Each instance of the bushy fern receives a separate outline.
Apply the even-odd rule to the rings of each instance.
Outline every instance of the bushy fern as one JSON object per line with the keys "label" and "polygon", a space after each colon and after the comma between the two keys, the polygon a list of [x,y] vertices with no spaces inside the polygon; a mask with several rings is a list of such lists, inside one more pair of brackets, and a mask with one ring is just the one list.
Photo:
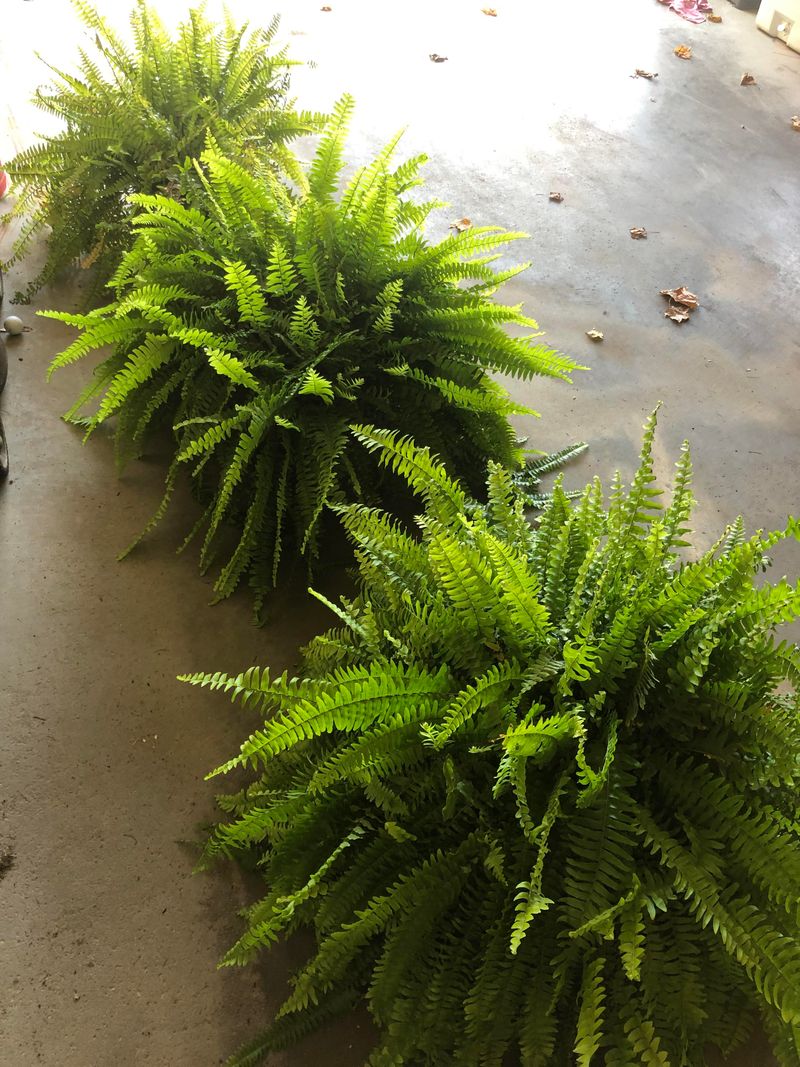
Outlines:
{"label": "bushy fern", "polygon": [[328,503],[372,498],[381,490],[377,463],[351,438],[351,423],[367,421],[416,438],[477,489],[484,478],[487,457],[513,469],[524,459],[507,416],[528,410],[512,402],[491,374],[568,376],[574,365],[542,343],[537,332],[511,337],[503,327],[508,324],[536,331],[536,323],[519,309],[492,302],[489,294],[523,267],[498,272],[489,266],[496,250],[521,235],[483,226],[431,243],[422,230],[433,205],[409,199],[423,156],[391,167],[396,139],[337,196],[351,99],[341,100],[296,193],[271,174],[256,178],[212,146],[202,154],[197,186],[184,205],[162,196],[137,196],[136,241],[112,280],[116,299],[87,315],[47,313],[81,329],[80,337],[54,360],[53,368],[66,366],[105,344],[113,347],[69,417],[99,397],[99,407],[84,422],[89,431],[115,415],[121,456],[136,452],[152,426],[165,422],[175,429],[176,455],[167,480],[166,504],[179,473],[187,471],[207,509],[198,527],[204,530],[202,565],[213,562],[227,525],[233,525],[239,539],[222,563],[215,591],[224,598],[246,574],[260,597],[273,584],[285,540],[312,560],[319,550],[320,522]]}
{"label": "bushy fern", "polygon": [[154,10],[138,0],[131,15],[132,41],[130,47],[85,0],[72,0],[85,27],[92,35],[92,46],[81,49],[77,74],[52,68],[54,84],[35,93],[36,106],[64,123],[64,128],[6,163],[19,197],[14,214],[26,217],[14,256],[23,254],[32,236],[46,225],[51,227],[46,264],[19,298],[25,299],[60,272],[81,260],[84,266],[93,266],[93,293],[100,290],[129,244],[130,193],[178,195],[186,163],[201,154],[209,131],[223,150],[250,166],[292,162],[285,143],[319,126],[319,116],[295,114],[287,98],[289,60],[285,51],[272,51],[277,19],[265,30],[251,31],[228,16],[220,27],[205,18],[201,8],[192,10],[173,38],[164,28]]}
{"label": "bushy fern", "polygon": [[238,676],[196,675],[185,680],[227,692],[264,721],[219,772],[246,771],[244,788],[219,800],[227,816],[206,843],[204,863],[219,856],[256,858],[266,880],[265,896],[247,912],[245,931],[222,962],[240,965],[298,926],[313,927],[317,944],[271,1028],[230,1063],[257,1063],[272,1048],[355,1000],[365,997],[381,1035],[369,1064],[540,1065],[704,1065],[707,1043],[728,1052],[743,1040],[759,1014],[782,1065],[798,1063],[800,1011],[798,784],[800,653],[772,632],[800,614],[798,586],[757,581],[773,544],[800,533],[793,519],[783,532],[746,538],[737,520],[712,548],[685,562],[691,505],[689,452],[684,445],[669,506],[662,506],[650,459],[656,417],[647,422],[640,468],[626,492],[617,478],[607,508],[597,481],[572,505],[558,485],[536,528],[529,527],[505,469],[492,467],[486,506],[477,506],[427,451],[385,431],[361,427],[358,438],[407,480],[425,503],[414,532],[378,510],[352,504],[340,511],[359,561],[358,597],[332,606],[340,625],[308,645],[299,679],[254,668]]}

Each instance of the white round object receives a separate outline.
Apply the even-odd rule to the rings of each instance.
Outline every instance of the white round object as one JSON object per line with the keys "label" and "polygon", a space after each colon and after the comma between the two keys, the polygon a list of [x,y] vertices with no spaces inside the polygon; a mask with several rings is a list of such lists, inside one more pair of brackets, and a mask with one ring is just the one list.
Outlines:
{"label": "white round object", "polygon": [[19,335],[23,333],[24,327],[23,321],[18,316],[8,316],[4,321],[3,325],[6,332],[10,335]]}

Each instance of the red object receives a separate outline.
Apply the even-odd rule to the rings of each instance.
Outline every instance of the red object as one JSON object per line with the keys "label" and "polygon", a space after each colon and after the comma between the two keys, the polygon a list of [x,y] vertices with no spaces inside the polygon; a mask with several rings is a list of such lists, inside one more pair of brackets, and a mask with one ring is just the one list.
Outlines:
{"label": "red object", "polygon": [[702,23],[706,21],[707,14],[712,10],[708,0],[659,0],[660,3],[668,5],[670,9],[685,19],[693,23]]}
{"label": "red object", "polygon": [[8,192],[10,185],[10,180],[7,173],[4,170],[0,169],[0,199],[2,199]]}

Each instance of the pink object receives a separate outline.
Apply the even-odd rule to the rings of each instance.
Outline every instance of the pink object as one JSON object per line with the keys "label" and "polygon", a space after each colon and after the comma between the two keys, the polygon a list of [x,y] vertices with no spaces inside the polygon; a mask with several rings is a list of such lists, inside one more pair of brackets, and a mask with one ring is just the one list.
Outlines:
{"label": "pink object", "polygon": [[0,169],[0,201],[6,195],[10,187],[10,181],[8,175],[4,170]]}
{"label": "pink object", "polygon": [[693,23],[702,23],[706,21],[707,14],[713,9],[707,0],[658,0],[658,2],[668,5],[670,9],[683,18]]}

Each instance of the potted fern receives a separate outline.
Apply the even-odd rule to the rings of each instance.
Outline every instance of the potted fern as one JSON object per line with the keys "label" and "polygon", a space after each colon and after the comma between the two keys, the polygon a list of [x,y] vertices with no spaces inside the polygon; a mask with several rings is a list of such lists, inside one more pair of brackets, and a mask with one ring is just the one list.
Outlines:
{"label": "potted fern", "polygon": [[241,675],[193,675],[185,681],[225,691],[263,718],[263,723],[215,774],[238,771],[240,789],[219,799],[225,816],[205,845],[203,865],[223,856],[258,861],[266,894],[246,912],[246,928],[222,964],[245,964],[282,935],[310,926],[317,945],[270,1028],[231,1059],[231,1065],[253,1064],[337,1011],[365,998],[380,1033],[369,1064],[562,1065],[705,1064],[709,1044],[730,1053],[760,1017],[782,1065],[797,1064],[800,1015],[797,890],[800,880],[796,791],[800,751],[797,692],[800,652],[772,635],[775,627],[800,615],[798,586],[755,581],[773,545],[800,532],[794,519],[783,532],[746,538],[738,519],[712,548],[684,562],[691,504],[689,452],[685,445],[677,466],[672,503],[662,507],[651,463],[655,416],[646,425],[640,466],[627,492],[616,479],[607,508],[597,481],[572,505],[558,483],[536,529],[529,525],[506,469],[492,466],[486,506],[472,500],[428,451],[385,431],[362,426],[357,437],[416,490],[425,506],[414,531],[376,510],[353,504],[339,511],[359,561],[358,597],[331,605],[337,627],[307,646],[299,678],[252,668]]}
{"label": "potted fern", "polygon": [[[508,417],[529,410],[512,402],[492,372],[519,376],[548,375],[567,379],[575,365],[541,342],[536,323],[520,310],[491,300],[494,290],[524,267],[495,271],[489,264],[503,246],[521,235],[480,226],[433,243],[424,234],[425,221],[435,203],[410,199],[424,156],[392,165],[396,138],[337,195],[352,99],[345,97],[336,106],[308,171],[293,192],[276,175],[253,175],[212,145],[203,153],[185,204],[163,196],[137,196],[136,241],[113,278],[114,300],[88,314],[44,313],[81,329],[80,336],[54,360],[51,370],[71,364],[106,344],[113,348],[67,416],[92,431],[114,416],[121,459],[139,453],[154,426],[174,427],[175,451],[159,519],[179,476],[186,471],[206,510],[197,527],[205,532],[200,558],[205,568],[221,558],[215,593],[224,598],[246,577],[260,601],[274,583],[285,544],[312,563],[318,553],[327,503],[379,498],[385,484],[377,465],[352,439],[350,424],[367,420],[419,439],[479,492],[487,458],[518,468],[524,457]],[[236,532],[233,550],[221,556],[228,526]],[[512,338],[503,326],[523,327],[527,334]],[[90,402],[98,405],[87,417],[80,413]]]}
{"label": "potted fern", "polygon": [[289,61],[285,50],[272,51],[278,18],[265,30],[251,32],[228,15],[221,27],[205,18],[201,8],[193,9],[173,37],[166,31],[153,8],[138,0],[131,14],[132,46],[128,45],[86,0],[72,0],[79,17],[92,36],[93,52],[81,50],[77,74],[53,69],[55,84],[37,91],[34,102],[43,111],[62,121],[65,127],[5,164],[19,196],[13,213],[25,218],[11,263],[26,251],[34,234],[49,226],[48,252],[44,267],[16,299],[27,300],[44,284],[78,262],[93,269],[90,296],[96,295],[117,265],[129,239],[130,194],[163,192],[178,197],[187,161],[200,155],[209,132],[224,151],[251,167],[294,165],[286,144],[299,135],[319,128],[321,116],[295,113],[287,97]]}

